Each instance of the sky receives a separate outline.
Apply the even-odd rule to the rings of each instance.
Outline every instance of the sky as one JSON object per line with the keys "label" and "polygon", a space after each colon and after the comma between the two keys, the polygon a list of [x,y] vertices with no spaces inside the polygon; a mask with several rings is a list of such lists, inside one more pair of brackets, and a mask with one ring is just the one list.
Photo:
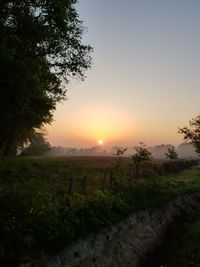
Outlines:
{"label": "sky", "polygon": [[200,0],[79,0],[77,7],[80,18],[87,28],[83,38],[85,44],[90,44],[95,49],[92,54],[93,62],[92,68],[86,73],[87,77],[84,82],[76,80],[71,81],[67,86],[68,92],[68,100],[57,105],[53,123],[46,127],[48,133],[47,138],[52,145],[70,147],[89,147],[97,145],[98,140],[103,140],[105,148],[115,145],[134,146],[143,140],[149,146],[160,144],[168,144],[177,145],[183,141],[183,136],[177,133],[179,127],[188,125],[189,120],[199,115],[200,83]]}

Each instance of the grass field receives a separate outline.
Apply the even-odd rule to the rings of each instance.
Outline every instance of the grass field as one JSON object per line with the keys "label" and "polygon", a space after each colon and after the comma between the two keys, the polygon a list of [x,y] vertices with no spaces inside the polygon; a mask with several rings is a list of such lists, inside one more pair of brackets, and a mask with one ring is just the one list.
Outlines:
{"label": "grass field", "polygon": [[[16,266],[21,261],[26,261],[38,251],[43,250],[47,253],[55,253],[79,238],[120,221],[131,213],[160,206],[179,195],[191,192],[200,191],[200,166],[191,167],[195,162],[184,161],[173,163],[159,161],[142,166],[145,172],[141,171],[140,176],[130,181],[129,170],[130,159],[124,158],[120,167],[117,171],[114,183],[110,185],[110,174],[113,170],[113,163],[116,158],[106,157],[66,157],[64,158],[40,158],[16,159],[0,162],[0,233],[2,240],[0,247],[0,266]],[[74,177],[75,184],[73,190],[69,192],[70,177]],[[102,178],[106,177],[105,188],[101,187]],[[85,189],[83,193],[83,182],[86,175],[87,179]]]}

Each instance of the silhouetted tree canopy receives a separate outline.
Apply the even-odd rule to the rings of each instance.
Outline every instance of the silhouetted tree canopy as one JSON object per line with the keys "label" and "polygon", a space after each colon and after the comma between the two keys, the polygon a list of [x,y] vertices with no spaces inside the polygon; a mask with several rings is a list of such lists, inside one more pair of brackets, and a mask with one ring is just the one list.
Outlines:
{"label": "silhouetted tree canopy", "polygon": [[51,147],[49,143],[45,138],[45,134],[43,133],[36,132],[32,138],[31,137],[30,143],[28,147],[24,148],[21,154],[23,156],[39,156],[43,155],[50,150]]}
{"label": "silhouetted tree canopy", "polygon": [[83,79],[85,71],[90,67],[91,63],[90,53],[92,47],[82,44],[82,34],[84,29],[77,13],[75,5],[78,0],[15,0],[11,1],[7,0],[0,0],[0,93],[0,150],[3,155],[15,154],[16,147],[26,141],[33,132],[44,124],[52,121],[52,115],[57,102],[66,98],[66,84],[73,76]]}
{"label": "silhouetted tree canopy", "polygon": [[196,117],[189,121],[189,127],[187,127],[179,128],[179,130],[178,132],[184,135],[184,140],[190,141],[194,146],[195,149],[198,154],[200,154],[200,115],[199,115]]}
{"label": "silhouetted tree canopy", "polygon": [[166,153],[165,154],[166,158],[172,161],[175,160],[179,159],[178,158],[178,155],[176,151],[174,146],[172,146],[168,148],[168,152]]}

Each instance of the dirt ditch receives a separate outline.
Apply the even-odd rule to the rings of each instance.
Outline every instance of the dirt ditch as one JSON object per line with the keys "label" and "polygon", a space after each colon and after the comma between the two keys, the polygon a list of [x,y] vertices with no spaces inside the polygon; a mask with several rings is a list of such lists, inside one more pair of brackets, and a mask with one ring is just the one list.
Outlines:
{"label": "dirt ditch", "polygon": [[115,225],[108,229],[104,229],[101,233],[90,235],[85,240],[80,240],[57,255],[53,257],[49,257],[43,253],[36,259],[31,262],[25,264],[21,264],[21,267],[92,267],[136,267],[141,266],[141,262],[156,248],[160,246],[161,241],[170,227],[182,218],[182,219],[190,217],[200,213],[200,193],[194,193],[196,194],[187,195],[174,199],[161,208],[157,209],[149,210],[134,214],[125,220],[116,225]]}

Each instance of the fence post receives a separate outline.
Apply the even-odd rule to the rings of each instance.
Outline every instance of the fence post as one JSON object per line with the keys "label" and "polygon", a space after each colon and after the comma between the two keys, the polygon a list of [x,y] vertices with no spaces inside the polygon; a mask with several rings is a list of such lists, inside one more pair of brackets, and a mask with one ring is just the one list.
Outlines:
{"label": "fence post", "polygon": [[131,166],[130,164],[129,166],[128,177],[128,181],[131,182],[132,180]]}
{"label": "fence post", "polygon": [[110,177],[110,186],[112,190],[113,184],[113,172],[111,170]]}
{"label": "fence post", "polygon": [[127,178],[129,178],[129,182],[132,182],[133,180],[133,166],[131,163],[129,166],[129,175],[128,173],[129,177]]}
{"label": "fence post", "polygon": [[72,176],[69,181],[69,194],[72,194],[73,193],[74,185],[74,177]]}
{"label": "fence post", "polygon": [[87,178],[86,174],[83,178],[82,190],[82,194],[85,194],[86,190]]}
{"label": "fence post", "polygon": [[12,182],[11,184],[11,188],[12,202],[15,203],[17,192],[17,188],[18,186],[16,182]]}
{"label": "fence post", "polygon": [[106,174],[104,170],[103,174],[103,178],[102,176],[100,187],[100,190],[103,192],[105,188]]}

